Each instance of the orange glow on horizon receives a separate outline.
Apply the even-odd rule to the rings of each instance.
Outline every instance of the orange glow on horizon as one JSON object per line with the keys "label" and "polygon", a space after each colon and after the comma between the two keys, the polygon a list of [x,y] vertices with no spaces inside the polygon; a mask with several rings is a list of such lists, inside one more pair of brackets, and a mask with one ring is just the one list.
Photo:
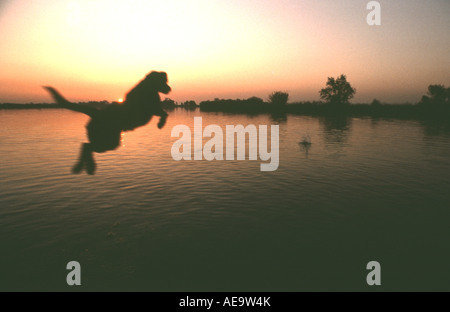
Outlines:
{"label": "orange glow on horizon", "polygon": [[[383,7],[382,27],[369,27],[366,22],[366,1],[360,0],[339,1],[291,0],[276,1],[262,0],[225,1],[219,0],[114,1],[104,0],[45,0],[35,1],[17,0],[7,2],[1,9],[2,46],[9,48],[0,49],[0,102],[49,101],[48,96],[40,86],[51,85],[58,89],[64,96],[73,101],[102,100],[110,101],[122,97],[151,70],[167,71],[172,91],[168,97],[178,102],[189,100],[199,101],[217,98],[240,98],[256,96],[266,99],[271,92],[280,90],[289,92],[291,101],[319,100],[318,91],[325,86],[327,77],[346,74],[350,83],[358,90],[353,102],[364,101],[369,102],[375,97],[382,101],[420,100],[430,83],[449,85],[448,41],[445,35],[450,23],[441,4],[430,6],[425,2],[410,4],[414,15],[402,10],[402,5],[386,3]],[[411,21],[411,15],[427,24],[425,28]],[[406,1],[403,6],[409,6],[410,1]]]}

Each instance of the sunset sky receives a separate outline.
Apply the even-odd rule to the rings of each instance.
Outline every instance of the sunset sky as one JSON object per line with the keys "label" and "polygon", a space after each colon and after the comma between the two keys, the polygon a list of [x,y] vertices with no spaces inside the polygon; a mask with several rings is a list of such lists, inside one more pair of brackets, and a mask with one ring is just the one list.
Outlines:
{"label": "sunset sky", "polygon": [[1,0],[0,7],[0,102],[50,102],[49,95],[39,86],[52,85],[72,101],[101,100],[113,101],[120,98],[151,70],[167,71],[173,92],[168,96],[176,101],[194,100],[198,101],[216,98],[243,98],[258,96],[266,99],[270,92],[280,90],[290,92],[290,101],[319,100],[318,92],[325,84],[327,77],[344,74],[358,91],[352,102],[369,102],[374,98],[391,103],[418,102],[429,84],[443,84],[450,87],[450,0],[381,0],[381,26],[369,26],[366,21],[368,0],[168,0],[162,1],[56,0]]}

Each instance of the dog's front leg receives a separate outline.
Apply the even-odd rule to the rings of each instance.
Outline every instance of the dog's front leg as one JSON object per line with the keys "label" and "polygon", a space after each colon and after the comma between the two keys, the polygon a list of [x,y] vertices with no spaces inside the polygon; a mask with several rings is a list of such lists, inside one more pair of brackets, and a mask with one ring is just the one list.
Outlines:
{"label": "dog's front leg", "polygon": [[161,110],[161,112],[159,116],[160,116],[160,119],[157,126],[158,126],[159,129],[162,129],[164,126],[166,122],[168,116],[167,112],[166,112],[163,110]]}

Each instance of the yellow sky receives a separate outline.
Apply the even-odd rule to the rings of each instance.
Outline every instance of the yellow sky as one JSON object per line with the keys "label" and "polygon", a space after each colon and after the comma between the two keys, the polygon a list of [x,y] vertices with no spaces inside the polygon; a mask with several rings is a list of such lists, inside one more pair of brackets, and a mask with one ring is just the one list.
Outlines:
{"label": "yellow sky", "polygon": [[450,22],[450,3],[446,0],[414,1],[379,1],[382,6],[382,26],[369,26],[366,22],[368,1],[358,0],[338,1],[320,0],[198,0],[134,1],[92,0],[86,1],[46,0],[32,1],[19,0],[3,3],[0,7],[0,102],[34,102],[49,101],[48,95],[41,89],[40,85],[51,85],[57,88],[68,98],[75,101],[88,100],[116,100],[122,96],[151,69],[167,71],[173,91],[169,96],[177,101],[222,98],[243,98],[255,95],[264,98],[274,90],[288,91],[291,95],[291,101],[318,100],[318,90],[324,86],[328,76],[336,76],[345,73],[357,92],[354,102],[369,102],[373,97],[390,102],[418,101],[428,85],[434,83],[450,85],[450,40],[448,33]]}

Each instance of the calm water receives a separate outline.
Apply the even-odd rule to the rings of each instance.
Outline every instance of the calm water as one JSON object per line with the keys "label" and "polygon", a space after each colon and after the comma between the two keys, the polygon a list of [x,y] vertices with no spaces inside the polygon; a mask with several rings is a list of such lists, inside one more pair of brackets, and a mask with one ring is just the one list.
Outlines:
{"label": "calm water", "polygon": [[[382,283],[378,290],[450,290],[450,133],[425,126],[418,121],[356,119],[337,119],[288,116],[286,120],[276,121],[267,116],[224,115],[177,110],[171,113],[165,128],[158,131],[155,119],[147,126],[125,134],[121,149],[104,154],[96,154],[98,169],[96,176],[72,175],[70,169],[77,159],[80,143],[85,141],[86,116],[63,110],[25,110],[21,111],[0,111],[0,290],[73,290],[66,283],[66,264],[73,260],[81,262],[82,290],[209,291],[374,290],[366,285],[366,264],[373,259],[381,263]],[[177,139],[170,136],[172,127],[183,123],[193,128],[193,116],[203,116],[203,124],[233,125],[242,124],[280,124],[280,166],[276,172],[260,172],[260,161],[174,161],[170,153],[172,145]],[[309,148],[298,144],[308,134],[313,144]]]}

